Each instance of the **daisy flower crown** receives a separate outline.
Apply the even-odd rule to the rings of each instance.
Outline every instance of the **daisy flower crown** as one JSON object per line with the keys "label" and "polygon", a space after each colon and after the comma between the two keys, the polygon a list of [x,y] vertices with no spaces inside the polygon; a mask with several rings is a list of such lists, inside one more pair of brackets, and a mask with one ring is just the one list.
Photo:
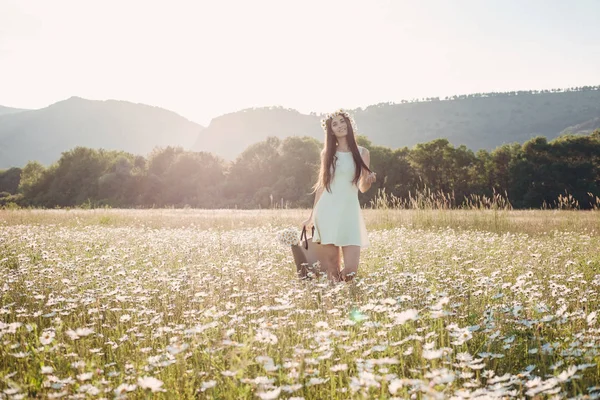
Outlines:
{"label": "daisy flower crown", "polygon": [[354,120],[350,114],[346,111],[342,109],[340,109],[332,113],[326,114],[324,119],[321,119],[321,126],[324,132],[327,133],[327,121],[331,119],[336,116],[342,115],[347,119],[349,120],[353,130],[353,132],[357,132],[356,124]]}

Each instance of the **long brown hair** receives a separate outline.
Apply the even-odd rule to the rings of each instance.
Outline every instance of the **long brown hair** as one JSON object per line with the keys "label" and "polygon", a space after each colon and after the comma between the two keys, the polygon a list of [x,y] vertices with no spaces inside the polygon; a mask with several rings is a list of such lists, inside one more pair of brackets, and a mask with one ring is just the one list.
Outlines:
{"label": "long brown hair", "polygon": [[[320,188],[325,188],[331,193],[330,185],[335,173],[335,164],[334,159],[337,159],[336,153],[337,139],[332,129],[332,118],[326,119],[326,130],[324,144],[324,148],[321,154],[321,163],[318,182],[313,187],[313,191],[310,193],[314,193]],[[354,160],[355,166],[355,175],[352,182],[357,185],[361,174],[361,167],[372,173],[372,171],[365,164],[360,154],[355,138],[351,122],[345,115],[341,114],[346,122],[347,128],[347,133],[346,138]]]}

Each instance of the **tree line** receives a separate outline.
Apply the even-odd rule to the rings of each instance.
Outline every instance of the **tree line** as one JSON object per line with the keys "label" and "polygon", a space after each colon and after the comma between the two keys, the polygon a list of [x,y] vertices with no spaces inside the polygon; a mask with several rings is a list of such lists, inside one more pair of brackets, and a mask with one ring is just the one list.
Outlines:
{"label": "tree line", "polygon": [[[282,139],[273,136],[250,146],[232,162],[227,162],[211,153],[187,151],[179,147],[156,148],[146,157],[125,152],[80,147],[64,152],[58,161],[47,167],[32,160],[22,168],[11,168],[0,172],[0,206],[53,208],[60,207],[134,207],[141,208],[162,207],[237,208],[312,207],[315,197],[309,193],[317,177],[322,143],[313,138],[295,136]],[[534,208],[551,207],[559,197],[568,195],[582,209],[597,208],[600,194],[600,129],[588,135],[564,135],[551,141],[540,135],[522,144],[516,143],[503,145],[491,151],[481,150],[474,152],[463,145],[455,147],[446,139],[438,139],[409,148],[405,147],[396,149],[375,145],[365,136],[357,136],[358,143],[370,150],[372,168],[377,174],[378,179],[367,193],[358,193],[362,206],[373,204],[381,191],[401,200],[425,188],[432,192],[451,195],[451,207],[461,207],[474,195],[491,197],[499,193],[506,197],[513,208]]]}

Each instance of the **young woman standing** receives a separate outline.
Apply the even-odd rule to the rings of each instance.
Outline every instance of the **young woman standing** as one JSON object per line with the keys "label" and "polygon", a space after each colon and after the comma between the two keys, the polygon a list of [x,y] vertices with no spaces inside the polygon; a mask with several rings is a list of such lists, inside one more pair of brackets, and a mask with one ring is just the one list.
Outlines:
{"label": "young woman standing", "polygon": [[[321,164],[319,178],[312,193],[316,193],[313,209],[310,216],[302,225],[308,229],[314,226],[313,244],[318,242],[317,253],[320,263],[327,269],[329,279],[333,281],[350,281],[357,272],[360,258],[360,250],[369,246],[369,241],[358,198],[358,190],[365,193],[376,180],[376,174],[369,169],[370,158],[369,151],[365,148],[357,145],[354,134],[354,122],[348,113],[342,110],[326,116],[322,123],[325,134],[324,147],[321,153]],[[341,252],[343,255],[344,269],[340,271]]]}

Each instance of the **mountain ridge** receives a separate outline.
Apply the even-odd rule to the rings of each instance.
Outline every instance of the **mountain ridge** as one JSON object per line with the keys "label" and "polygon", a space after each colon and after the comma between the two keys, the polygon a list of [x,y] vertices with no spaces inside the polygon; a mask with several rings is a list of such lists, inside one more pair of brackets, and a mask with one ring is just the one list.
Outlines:
{"label": "mountain ridge", "polygon": [[[89,100],[74,96],[38,110],[26,110],[2,107],[12,112],[0,114],[0,168],[24,165],[29,160],[36,160],[47,165],[57,160],[62,152],[77,146],[122,150],[146,156],[155,146],[181,146],[188,150],[209,152],[228,160],[232,161],[251,145],[269,137],[310,136],[322,142],[324,137],[320,124],[321,114],[304,114],[294,109],[277,106],[244,109],[215,117],[204,127],[179,115],[175,112],[154,106],[120,100]],[[381,103],[351,110],[358,127],[358,134],[365,135],[373,144],[393,148],[409,147],[439,138],[446,138],[454,145],[464,145],[473,150],[483,149],[490,150],[507,143],[524,142],[539,134],[550,140],[566,133],[587,133],[600,123],[600,86],[587,86],[582,88],[552,90],[480,93],[397,103]]]}
{"label": "mountain ridge", "polygon": [[148,154],[154,147],[171,145],[190,148],[204,127],[189,120],[172,111],[153,106],[120,100],[88,100],[74,96],[40,109],[0,115],[0,168],[15,166],[22,166],[30,160],[35,160],[47,165],[59,159],[61,153],[77,146],[127,151],[136,154]]}
{"label": "mountain ridge", "polygon": [[[442,100],[435,98],[422,101],[395,103],[382,103],[348,111],[352,114],[357,124],[359,134],[367,136],[372,143],[392,148],[409,147],[439,138],[445,138],[455,145],[465,145],[474,151],[481,149],[491,150],[504,144],[517,142],[522,143],[538,135],[553,139],[582,123],[600,117],[600,86],[581,90],[559,91],[524,91],[453,96]],[[299,114],[296,110],[279,107],[264,107],[226,114],[214,119],[200,135],[192,150],[212,152],[226,159],[232,160],[250,145],[271,136],[283,138],[292,134],[301,134],[323,141],[323,133],[319,123],[321,115]],[[211,137],[227,137],[228,141],[210,141]],[[258,115],[269,119],[271,126],[258,119]]]}
{"label": "mountain ridge", "polygon": [[0,116],[3,115],[8,114],[12,114],[24,111],[29,111],[26,109],[22,109],[10,107],[8,107],[0,105]]}

